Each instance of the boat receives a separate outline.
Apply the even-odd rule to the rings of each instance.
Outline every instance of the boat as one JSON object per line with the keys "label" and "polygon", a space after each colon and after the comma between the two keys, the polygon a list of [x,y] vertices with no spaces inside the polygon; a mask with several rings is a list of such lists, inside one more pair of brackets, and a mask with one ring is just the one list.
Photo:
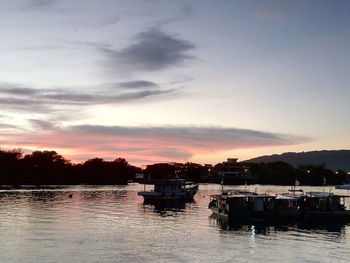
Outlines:
{"label": "boat", "polygon": [[294,190],[284,193],[274,195],[235,191],[231,192],[222,192],[222,194],[212,195],[209,207],[215,215],[221,218],[235,221],[236,222],[266,222],[273,223],[296,222],[303,222],[316,223],[334,221],[350,221],[350,211],[346,201],[350,196],[348,195],[340,195],[329,192],[307,192],[305,193],[301,190]]}
{"label": "boat", "polygon": [[[138,192],[138,195],[143,196],[144,200],[144,203],[154,204],[162,202],[187,202],[192,201],[194,197],[198,190],[198,185],[191,182],[186,181],[185,179],[175,178],[169,178],[171,179],[150,180],[142,181],[145,186],[144,191]],[[154,185],[154,190],[150,191],[146,191],[146,184],[150,184]]]}
{"label": "boat", "polygon": [[285,222],[289,222],[294,221],[299,219],[300,215],[302,199],[305,195],[304,191],[301,189],[297,189],[294,187],[290,189],[289,189],[287,193],[282,193],[276,194],[276,196],[274,200],[273,199],[274,204],[273,205],[274,209],[273,212],[273,216],[272,216],[275,221]]}
{"label": "boat", "polygon": [[347,202],[346,199],[350,198],[350,195],[341,195],[335,194],[331,192],[307,192],[301,200],[300,213],[300,217],[304,220],[318,222],[316,221],[333,220],[350,221],[350,212],[349,207],[346,206]]}
{"label": "boat", "polygon": [[211,210],[217,217],[225,219],[233,220],[237,222],[247,221],[252,222],[261,222],[269,220],[272,215],[273,208],[273,204],[272,200],[274,200],[275,196],[267,194],[258,194],[254,192],[233,191],[231,192],[223,192],[222,194],[216,195],[211,195],[211,202],[209,203],[209,207]]}

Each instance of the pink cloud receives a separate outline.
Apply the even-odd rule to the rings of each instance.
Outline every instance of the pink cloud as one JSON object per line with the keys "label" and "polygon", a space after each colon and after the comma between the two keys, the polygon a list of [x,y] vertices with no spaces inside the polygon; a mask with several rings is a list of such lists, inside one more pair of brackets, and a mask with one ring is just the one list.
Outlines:
{"label": "pink cloud", "polygon": [[277,134],[244,129],[209,127],[176,127],[172,126],[164,127],[132,127],[110,126],[98,126],[84,125],[82,126],[72,126],[67,128],[50,130],[46,132],[7,134],[2,134],[2,144],[12,147],[21,147],[24,149],[44,149],[55,150],[69,159],[75,162],[83,161],[90,158],[99,157],[108,160],[120,157],[126,158],[131,164],[142,164],[158,162],[181,161],[185,161],[195,154],[209,154],[215,152],[236,149],[296,144],[306,141],[306,138],[282,134]]}

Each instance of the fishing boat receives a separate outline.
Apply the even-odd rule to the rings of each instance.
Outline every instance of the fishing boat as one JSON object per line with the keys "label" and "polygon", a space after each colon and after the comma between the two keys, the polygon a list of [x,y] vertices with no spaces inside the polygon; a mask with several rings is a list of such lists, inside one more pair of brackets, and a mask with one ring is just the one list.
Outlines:
{"label": "fishing boat", "polygon": [[[185,181],[185,179],[175,178],[170,179],[152,180],[143,181],[144,187],[144,191],[138,192],[138,195],[143,196],[145,203],[151,203],[149,204],[164,202],[187,202],[192,201],[194,197],[198,190],[198,185],[191,182]],[[154,185],[154,189],[150,191],[146,191],[146,185]]]}
{"label": "fishing boat", "polygon": [[267,194],[258,194],[254,192],[232,191],[234,192],[225,192],[221,194],[211,196],[211,202],[209,203],[209,207],[215,215],[221,218],[233,220],[237,222],[246,221],[253,222],[266,221],[271,219],[273,208],[275,196]]}
{"label": "fishing boat", "polygon": [[313,221],[336,220],[342,220],[350,221],[350,210],[347,206],[350,196],[348,195],[340,195],[329,192],[309,192],[301,199],[300,210],[300,217],[305,220],[309,221]]}
{"label": "fishing boat", "polygon": [[304,191],[301,189],[295,189],[295,187],[291,189],[289,189],[287,193],[282,193],[276,194],[276,196],[273,202],[274,202],[273,207],[274,207],[273,212],[273,216],[272,216],[275,221],[283,221],[281,222],[290,221],[295,221],[300,215],[300,205],[301,201],[304,196]]}
{"label": "fishing boat", "polygon": [[308,192],[304,193],[301,189],[297,193],[295,189],[287,193],[283,193],[275,195],[264,194],[260,194],[249,192],[245,192],[233,191],[211,196],[211,200],[209,206],[213,213],[220,218],[227,219],[237,222],[260,222],[279,223],[300,221],[303,222],[315,223],[335,221],[350,221],[349,201],[350,196],[346,195],[340,195],[329,192]]}

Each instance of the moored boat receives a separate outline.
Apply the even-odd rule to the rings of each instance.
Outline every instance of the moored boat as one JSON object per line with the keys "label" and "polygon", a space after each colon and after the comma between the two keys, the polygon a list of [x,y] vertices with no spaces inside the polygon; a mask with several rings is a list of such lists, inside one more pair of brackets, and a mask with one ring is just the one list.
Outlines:
{"label": "moored boat", "polygon": [[187,202],[193,200],[194,197],[198,190],[198,185],[191,182],[185,181],[185,179],[171,178],[172,179],[153,180],[149,180],[142,182],[146,185],[149,184],[154,185],[154,190],[150,191],[146,191],[146,190],[138,192],[138,195],[143,196],[145,203],[149,203],[170,202]]}
{"label": "moored boat", "polygon": [[313,221],[318,222],[316,221],[333,220],[350,221],[350,212],[349,207],[346,206],[346,199],[350,198],[350,196],[346,195],[340,195],[329,192],[307,192],[301,200],[300,215],[303,220]]}
{"label": "moored boat", "polygon": [[280,223],[298,221],[316,223],[330,221],[350,221],[350,211],[346,201],[350,196],[346,195],[338,195],[333,193],[323,192],[305,192],[301,191],[297,194],[294,189],[293,192],[278,194],[273,196],[268,194],[260,194],[248,192],[238,192],[224,193],[217,195],[213,195],[209,207],[217,216],[238,222],[243,221],[247,222],[258,221],[263,221],[271,223]]}
{"label": "moored boat", "polygon": [[276,221],[293,221],[297,219],[300,215],[300,207],[301,201],[304,196],[304,193],[302,189],[295,189],[295,187],[291,189],[286,193],[276,194],[276,197],[273,202],[274,202],[273,219]]}
{"label": "moored boat", "polygon": [[222,218],[233,220],[238,222],[245,221],[255,221],[253,222],[262,221],[266,221],[271,219],[273,208],[273,204],[272,200],[276,197],[268,194],[259,194],[252,192],[245,192],[235,191],[227,193],[226,192],[219,195],[215,195],[211,196],[211,201],[209,207],[213,213]]}

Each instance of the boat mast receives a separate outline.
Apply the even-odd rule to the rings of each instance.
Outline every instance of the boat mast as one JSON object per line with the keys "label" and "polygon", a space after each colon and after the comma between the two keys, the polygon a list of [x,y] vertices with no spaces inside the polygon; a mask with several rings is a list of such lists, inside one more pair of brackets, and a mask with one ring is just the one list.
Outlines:
{"label": "boat mast", "polygon": [[224,192],[223,188],[224,180],[223,175],[222,173],[221,187],[221,192],[223,193]]}
{"label": "boat mast", "polygon": [[323,192],[325,193],[326,179],[325,175],[323,178]]}

